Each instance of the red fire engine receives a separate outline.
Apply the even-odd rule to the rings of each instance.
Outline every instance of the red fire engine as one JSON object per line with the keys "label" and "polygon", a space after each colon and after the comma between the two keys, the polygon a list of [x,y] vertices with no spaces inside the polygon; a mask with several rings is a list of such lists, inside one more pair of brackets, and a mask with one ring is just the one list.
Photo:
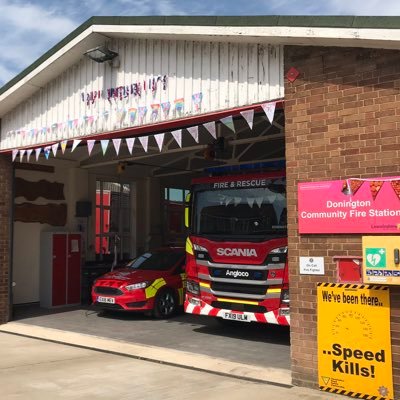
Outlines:
{"label": "red fire engine", "polygon": [[186,244],[186,267],[187,279],[185,309],[187,313],[212,316],[234,321],[269,323],[289,326],[289,290],[287,256],[286,178],[283,172],[262,173],[202,178],[194,180],[191,192],[188,197],[185,213],[185,222],[190,231]]}

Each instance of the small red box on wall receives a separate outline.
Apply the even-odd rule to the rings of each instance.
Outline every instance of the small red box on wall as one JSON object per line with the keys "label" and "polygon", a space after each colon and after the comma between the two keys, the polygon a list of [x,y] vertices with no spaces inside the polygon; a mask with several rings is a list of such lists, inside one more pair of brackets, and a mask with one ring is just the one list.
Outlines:
{"label": "small red box on wall", "polygon": [[333,258],[337,263],[337,281],[341,283],[362,283],[362,272],[361,268],[362,262],[362,257],[354,256],[334,256]]}

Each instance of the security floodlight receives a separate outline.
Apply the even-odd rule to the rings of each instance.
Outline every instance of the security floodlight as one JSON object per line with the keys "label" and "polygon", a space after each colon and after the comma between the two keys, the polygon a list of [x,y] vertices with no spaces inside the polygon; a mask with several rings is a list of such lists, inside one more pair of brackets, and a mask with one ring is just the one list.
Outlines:
{"label": "security floodlight", "polygon": [[111,50],[106,47],[108,46],[102,45],[89,50],[84,53],[84,55],[96,62],[101,63],[112,60],[118,56],[118,53]]}

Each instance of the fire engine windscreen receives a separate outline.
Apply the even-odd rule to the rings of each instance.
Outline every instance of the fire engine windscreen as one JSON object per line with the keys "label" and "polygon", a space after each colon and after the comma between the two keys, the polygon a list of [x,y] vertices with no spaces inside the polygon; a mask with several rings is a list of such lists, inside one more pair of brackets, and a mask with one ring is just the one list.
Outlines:
{"label": "fire engine windscreen", "polygon": [[209,235],[250,236],[264,237],[270,235],[286,236],[287,232],[287,221],[286,194],[284,185],[275,186],[272,188],[265,187],[247,188],[243,189],[241,188],[210,190],[200,191],[195,194],[194,203],[194,220],[193,233],[200,235]]}

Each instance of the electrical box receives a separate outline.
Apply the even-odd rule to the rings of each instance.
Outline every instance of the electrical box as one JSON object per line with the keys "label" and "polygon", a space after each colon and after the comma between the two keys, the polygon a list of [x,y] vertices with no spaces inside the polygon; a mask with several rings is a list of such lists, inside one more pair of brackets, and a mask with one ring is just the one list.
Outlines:
{"label": "electrical box", "polygon": [[365,236],[362,238],[363,252],[363,279],[364,283],[396,285],[400,285],[400,235],[395,236]]}
{"label": "electrical box", "polygon": [[354,256],[334,256],[333,258],[337,265],[337,282],[342,283],[344,282],[349,283],[362,283],[362,270],[361,272],[362,257]]}

